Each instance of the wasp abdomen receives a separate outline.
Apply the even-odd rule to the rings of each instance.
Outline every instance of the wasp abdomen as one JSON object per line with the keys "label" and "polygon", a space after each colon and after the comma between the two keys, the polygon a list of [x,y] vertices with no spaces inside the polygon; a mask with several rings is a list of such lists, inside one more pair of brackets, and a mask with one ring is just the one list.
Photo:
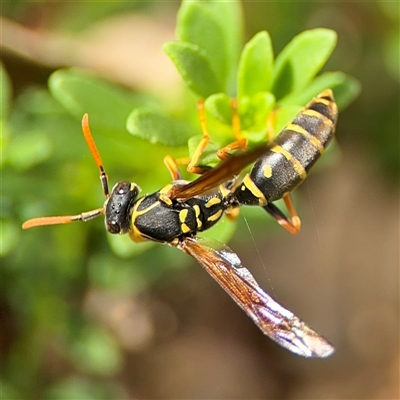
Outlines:
{"label": "wasp abdomen", "polygon": [[235,197],[239,203],[250,205],[263,205],[281,198],[287,193],[292,191],[307,177],[307,173],[324,151],[329,142],[333,138],[337,117],[337,109],[331,90],[325,90],[308,104],[296,117],[292,122],[287,125],[271,144],[270,150],[256,162],[250,174],[246,176],[235,192]]}

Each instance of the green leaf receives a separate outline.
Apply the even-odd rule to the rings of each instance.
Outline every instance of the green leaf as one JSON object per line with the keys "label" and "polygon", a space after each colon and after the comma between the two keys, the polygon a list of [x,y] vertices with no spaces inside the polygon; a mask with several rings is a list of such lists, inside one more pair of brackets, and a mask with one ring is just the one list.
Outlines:
{"label": "green leaf", "polygon": [[189,124],[182,121],[175,120],[163,113],[146,107],[141,107],[132,111],[128,117],[126,126],[128,131],[135,136],[148,141],[153,144],[158,143],[168,146],[175,146],[173,147],[184,145],[193,133]]}
{"label": "green leaf", "polygon": [[320,93],[325,89],[333,89],[336,101],[340,110],[342,110],[354,100],[359,94],[361,90],[361,86],[358,80],[341,72],[327,72],[315,78],[313,82],[306,88],[292,93],[282,99],[279,103],[281,105],[288,105],[293,104],[300,105],[304,105],[310,101],[314,97]]}
{"label": "green leaf", "polygon": [[226,56],[228,67],[228,81],[226,87],[226,93],[231,96],[236,96],[236,74],[239,57],[243,42],[243,15],[241,1],[211,1],[206,3],[212,12],[214,17],[217,18],[221,26],[225,36],[226,50]]}
{"label": "green leaf", "polygon": [[51,143],[46,134],[39,131],[27,131],[13,136],[12,139],[7,148],[6,155],[8,163],[18,170],[25,170],[30,168],[35,165],[39,164],[45,160],[50,156],[52,149]]}
{"label": "green leaf", "polygon": [[0,64],[0,120],[2,120],[6,118],[10,107],[11,93],[11,85],[10,80],[6,71],[1,62]]}
{"label": "green leaf", "polygon": [[49,92],[46,88],[34,86],[28,88],[18,96],[13,106],[13,112],[11,116],[14,123],[18,123],[23,115],[29,120],[28,127],[31,128],[31,118],[49,117],[49,116],[65,114],[65,109]]}
{"label": "green leaf", "polygon": [[220,84],[224,87],[227,77],[227,53],[225,36],[220,25],[209,8],[207,3],[191,2],[183,2],[179,10],[177,18],[177,35],[181,41],[193,44],[198,46],[202,53],[209,62]]}
{"label": "green leaf", "polygon": [[272,136],[275,137],[279,134],[288,123],[292,121],[301,110],[302,108],[301,106],[291,105],[286,105],[288,106],[283,106],[281,107],[277,110],[275,115],[273,127],[274,127],[274,132],[272,132]]}
{"label": "green leaf", "polygon": [[219,94],[214,94],[208,97],[205,101],[205,107],[209,113],[215,117],[219,121],[227,125],[231,125],[232,121],[232,114],[231,99],[226,94],[222,93],[217,93]]}
{"label": "green leaf", "polygon": [[87,73],[73,69],[67,69],[54,72],[49,79],[49,89],[53,96],[75,117],[81,119],[84,113],[88,113],[94,126],[100,126],[104,130],[126,132],[125,126],[127,118],[130,112],[138,103],[131,94],[125,92],[119,88],[101,79]]}
{"label": "green leaf", "polygon": [[267,119],[268,115],[272,110],[275,104],[275,98],[272,93],[266,92],[258,92],[255,96],[251,97],[242,97],[239,102],[239,114],[241,122],[242,129],[257,132],[261,130],[265,131],[266,127]]}
{"label": "green leaf", "polygon": [[273,82],[272,91],[276,96],[278,100],[291,92],[303,88],[309,84],[312,79],[318,72],[326,62],[335,47],[337,38],[336,32],[328,29],[319,28],[305,31],[294,37],[291,41],[282,51],[277,57],[273,74]]}
{"label": "green leaf", "polygon": [[187,42],[198,45],[201,50],[204,50],[206,56],[212,68],[225,91],[231,95],[235,95],[235,76],[240,49],[242,44],[243,28],[243,22],[242,11],[240,2],[223,2],[205,1],[201,2],[183,1],[180,9],[178,13],[177,34],[180,39]]}
{"label": "green leaf", "polygon": [[[149,143],[127,133],[126,121],[132,109],[139,106],[139,100],[144,99],[135,96],[103,80],[86,73],[75,70],[60,70],[52,74],[49,81],[50,90],[54,97],[75,117],[80,119],[86,111],[89,115],[90,127],[95,136],[96,143],[100,150],[106,146],[110,146],[110,151],[102,154],[102,158],[106,165],[114,165],[120,168],[129,162],[131,170],[148,170],[149,152],[151,151],[151,160],[161,160],[165,153],[165,147],[154,145],[150,147]],[[149,102],[149,97],[143,100]],[[111,163],[110,159],[115,160]],[[157,167],[153,166],[152,170]]]}
{"label": "green leaf", "polygon": [[176,42],[173,41],[164,43],[163,49],[173,62],[189,88],[198,95],[203,98],[206,98],[212,94],[224,91],[223,87],[212,68],[210,62],[203,51],[196,45],[185,42]]}
{"label": "green leaf", "polygon": [[258,33],[245,45],[240,58],[237,83],[239,99],[244,96],[252,96],[259,92],[265,92],[269,90],[271,85],[271,80],[273,68],[273,52],[271,40],[269,34],[265,31],[263,31]]}
{"label": "green leaf", "polygon": [[341,111],[347,107],[350,104],[357,98],[361,91],[361,83],[356,79],[343,73],[344,77],[343,82],[338,84],[332,88],[334,92],[334,94],[339,110]]}

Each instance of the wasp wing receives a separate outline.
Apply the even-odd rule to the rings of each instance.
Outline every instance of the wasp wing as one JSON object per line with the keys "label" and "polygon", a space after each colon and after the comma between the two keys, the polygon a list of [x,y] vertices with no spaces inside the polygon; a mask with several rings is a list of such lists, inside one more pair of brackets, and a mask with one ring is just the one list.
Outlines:
{"label": "wasp wing", "polygon": [[168,196],[171,199],[176,199],[181,200],[190,198],[204,193],[214,188],[230,179],[244,169],[248,165],[254,162],[266,152],[268,148],[267,146],[262,146],[255,149],[236,155],[232,155],[220,163],[213,169],[209,170],[193,181],[181,187],[174,187],[169,191]]}
{"label": "wasp wing", "polygon": [[189,237],[182,240],[177,247],[197,260],[206,270],[246,313],[255,323],[263,333],[282,346],[301,356],[308,357],[327,357],[334,352],[334,347],[309,327],[291,312],[286,309],[261,289],[249,271],[244,267],[236,254],[227,246],[213,239],[193,238]]}

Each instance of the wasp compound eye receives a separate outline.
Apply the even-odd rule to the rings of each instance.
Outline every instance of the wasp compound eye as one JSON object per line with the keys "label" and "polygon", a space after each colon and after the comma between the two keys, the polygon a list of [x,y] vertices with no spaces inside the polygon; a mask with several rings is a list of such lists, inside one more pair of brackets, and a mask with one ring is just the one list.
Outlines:
{"label": "wasp compound eye", "polygon": [[115,220],[106,220],[106,228],[108,232],[113,234],[117,234],[121,232],[121,228],[117,221]]}
{"label": "wasp compound eye", "polygon": [[113,234],[121,234],[129,232],[129,210],[132,203],[133,203],[139,192],[138,186],[126,181],[121,181],[116,184],[113,189],[109,199],[108,199],[106,207],[105,220],[107,231]]}

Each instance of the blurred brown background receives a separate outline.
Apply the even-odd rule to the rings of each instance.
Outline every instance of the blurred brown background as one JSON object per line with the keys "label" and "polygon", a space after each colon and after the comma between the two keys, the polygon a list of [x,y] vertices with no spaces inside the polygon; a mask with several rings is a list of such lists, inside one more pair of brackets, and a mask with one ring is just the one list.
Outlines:
{"label": "blurred brown background", "polygon": [[[37,267],[46,259],[53,259],[43,235],[39,250],[15,245],[2,258],[2,350],[3,398],[90,399],[126,398],[153,399],[399,399],[399,204],[398,193],[399,107],[399,4],[395,2],[244,2],[247,39],[263,28],[270,32],[277,54],[294,35],[305,29],[324,26],[338,31],[338,45],[326,69],[344,71],[360,80],[363,88],[360,97],[340,115],[337,136],[342,152],[336,165],[313,174],[297,193],[296,200],[303,224],[301,234],[294,238],[277,228],[264,231],[262,224],[254,224],[249,232],[242,217],[231,245],[265,289],[335,345],[336,354],[325,360],[308,360],[294,356],[265,338],[244,314],[198,265],[158,247],[150,252],[162,254],[147,266],[157,278],[148,283],[139,281],[136,290],[105,290],[89,281],[97,259],[84,258],[78,268],[89,275],[67,291],[76,312],[68,321],[41,320],[33,307],[53,307],[55,315],[63,310],[63,301],[47,295],[47,287],[35,289],[21,266],[22,252],[29,250],[32,274],[49,273]],[[45,84],[50,73],[59,67],[72,65],[88,68],[133,90],[146,91],[171,100],[181,85],[180,79],[161,49],[162,42],[172,39],[178,2],[136,3],[16,3],[2,3],[2,60],[11,80],[15,99],[30,87]],[[177,259],[177,267],[156,272],[165,252]],[[82,323],[81,318],[106,331],[84,327],[81,335],[63,335]],[[19,302],[24,290],[37,290],[36,303]],[[113,257],[110,274],[130,263],[129,259],[118,261]],[[5,166],[2,172],[11,180],[24,173]],[[63,242],[67,252],[78,226]],[[97,236],[103,237],[102,224],[97,222]],[[112,253],[105,242],[100,254]],[[260,209],[260,220],[269,219]],[[18,293],[8,289],[18,284]]]}

